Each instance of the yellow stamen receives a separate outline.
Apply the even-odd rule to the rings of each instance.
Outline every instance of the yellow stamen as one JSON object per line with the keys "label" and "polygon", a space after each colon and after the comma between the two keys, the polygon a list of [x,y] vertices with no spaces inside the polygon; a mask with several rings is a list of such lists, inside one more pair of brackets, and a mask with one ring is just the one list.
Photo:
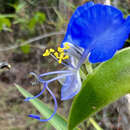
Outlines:
{"label": "yellow stamen", "polygon": [[59,59],[58,62],[60,65],[62,63],[62,59]]}
{"label": "yellow stamen", "polygon": [[68,59],[69,59],[69,56],[67,54],[64,58],[63,56],[63,60]]}
{"label": "yellow stamen", "polygon": [[59,58],[59,61],[58,61],[60,65],[62,62],[62,60],[68,59],[70,57],[68,55],[64,56],[64,52],[62,52],[58,58]]}
{"label": "yellow stamen", "polygon": [[51,48],[48,50],[51,52],[55,52],[55,50]]}
{"label": "yellow stamen", "polygon": [[43,52],[43,56],[49,56],[50,55],[50,51],[47,49],[45,52],[44,54]]}
{"label": "yellow stamen", "polygon": [[64,56],[64,52],[63,51],[60,55],[60,57],[63,57]]}
{"label": "yellow stamen", "polygon": [[58,47],[57,51],[60,53],[64,51],[64,48]]}
{"label": "yellow stamen", "polygon": [[65,43],[64,44],[64,49],[70,49],[70,47],[67,42]]}
{"label": "yellow stamen", "polygon": [[58,52],[55,52],[54,55],[57,59],[59,59]]}
{"label": "yellow stamen", "polygon": [[63,48],[59,47],[58,47],[56,52],[54,49],[50,48],[48,51],[48,48],[45,52],[44,54],[43,52],[43,56],[48,56],[53,53],[54,56],[58,59],[58,63],[61,64],[62,63],[62,59],[63,60],[69,59],[69,56],[64,54],[64,50],[68,50],[70,47],[67,42],[65,43]]}

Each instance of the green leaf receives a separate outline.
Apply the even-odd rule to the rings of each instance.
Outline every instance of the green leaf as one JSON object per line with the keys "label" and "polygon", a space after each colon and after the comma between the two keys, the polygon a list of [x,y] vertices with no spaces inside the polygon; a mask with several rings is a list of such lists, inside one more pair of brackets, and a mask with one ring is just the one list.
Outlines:
{"label": "green leaf", "polygon": [[[52,110],[45,104],[39,100],[38,99],[34,99],[30,101],[42,115],[46,118],[50,117],[50,116],[53,112],[53,110]],[[56,115],[50,120],[49,121],[51,124],[52,125],[58,130],[67,130],[67,123],[65,119],[58,114],[54,114]],[[32,95],[22,88],[20,86],[16,85],[15,85],[22,95],[26,97],[27,98],[28,97],[32,97]],[[77,130],[79,129],[74,129]]]}
{"label": "green leaf", "polygon": [[15,18],[17,16],[14,14],[0,14],[0,18]]}
{"label": "green leaf", "polygon": [[0,31],[3,30],[4,30],[4,28],[8,27],[8,29],[11,25],[11,23],[9,19],[7,18],[2,17],[4,18],[2,18],[1,16],[0,21]]}
{"label": "green leaf", "polygon": [[36,12],[35,16],[34,17],[37,23],[38,23],[42,24],[46,19],[46,17],[44,13],[40,12]]}
{"label": "green leaf", "polygon": [[45,23],[46,18],[45,14],[41,12],[36,12],[35,14],[30,20],[28,24],[28,28],[31,30],[33,30],[35,28],[36,24],[43,24],[44,21]]}
{"label": "green leaf", "polygon": [[36,22],[35,18],[33,18],[29,21],[28,26],[28,27],[31,31],[32,30],[35,28]]}
{"label": "green leaf", "polygon": [[88,118],[96,112],[100,110],[106,106],[107,105],[113,102],[122,96],[130,92],[130,48],[126,48],[128,49],[124,49],[119,52],[111,59],[106,62],[103,63],[96,68],[92,73],[88,75],[87,79],[83,82],[83,86],[81,91],[80,92],[75,98],[72,104],[71,110],[69,114],[69,130],[71,130],[80,123],[87,118]]}
{"label": "green leaf", "polygon": [[13,4],[9,3],[8,5],[11,7],[13,7],[16,11],[18,14],[24,7],[25,9],[25,2],[19,3],[20,2],[16,2]]}
{"label": "green leaf", "polygon": [[28,54],[30,51],[30,45],[28,44],[25,45],[20,47],[22,51],[24,54]]}

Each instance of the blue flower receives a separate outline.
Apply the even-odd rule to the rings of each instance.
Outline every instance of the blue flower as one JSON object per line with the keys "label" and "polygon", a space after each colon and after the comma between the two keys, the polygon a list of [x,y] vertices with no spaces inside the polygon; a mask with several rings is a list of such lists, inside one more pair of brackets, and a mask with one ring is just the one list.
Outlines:
{"label": "blue flower", "polygon": [[[116,51],[123,47],[124,44],[130,33],[130,16],[128,16],[125,20],[121,11],[112,6],[103,5],[99,4],[94,4],[93,2],[89,2],[79,7],[78,7],[72,16],[68,25],[67,31],[63,41],[62,40],[61,47],[58,47],[57,52],[53,49],[47,50],[44,54],[44,56],[52,55],[58,62],[64,65],[65,65],[66,69],[64,70],[57,71],[45,73],[37,76],[39,82],[43,84],[43,88],[41,92],[37,95],[33,97],[29,97],[24,101],[28,101],[34,99],[38,97],[43,93],[45,89],[47,89],[54,99],[55,105],[54,113],[50,116],[50,118],[44,120],[40,118],[40,116],[32,114],[28,116],[37,119],[41,121],[47,121],[51,119],[54,115],[56,113],[57,107],[57,102],[55,97],[51,90],[48,88],[48,84],[56,80],[59,80],[62,84],[61,93],[61,100],[67,100],[72,98],[80,91],[81,85],[81,79],[79,73],[79,68],[85,61],[87,57],[91,63],[103,62],[112,58]],[[44,80],[44,76],[48,76],[46,75],[58,75],[53,78],[48,80]],[[31,74],[35,75],[34,73]],[[62,82],[61,81],[62,78]]]}
{"label": "blue flower", "polygon": [[102,62],[107,60],[111,58],[115,53],[118,50],[124,45],[126,39],[127,39],[130,32],[130,16],[128,16],[125,20],[121,11],[112,6],[103,5],[99,4],[95,4],[95,6],[93,2],[89,2],[77,8],[77,9],[72,16],[68,25],[67,31],[64,39],[62,43],[63,44],[65,43],[63,42],[68,42],[74,45],[84,48],[84,50],[90,52],[89,61],[92,63]]}

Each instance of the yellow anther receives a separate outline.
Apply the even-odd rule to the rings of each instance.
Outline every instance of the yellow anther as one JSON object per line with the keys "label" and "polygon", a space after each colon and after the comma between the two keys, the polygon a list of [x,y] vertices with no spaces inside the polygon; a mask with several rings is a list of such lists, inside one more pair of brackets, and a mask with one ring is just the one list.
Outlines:
{"label": "yellow anther", "polygon": [[64,56],[64,52],[62,52],[58,58],[59,59],[58,62],[60,64],[63,62],[61,61],[69,58],[69,56],[68,55]]}
{"label": "yellow anther", "polygon": [[58,62],[60,65],[62,63],[62,59],[59,59]]}
{"label": "yellow anther", "polygon": [[43,56],[49,56],[52,52],[54,56],[58,59],[58,63],[61,64],[62,62],[62,60],[69,59],[69,56],[64,54],[64,50],[66,50],[70,48],[70,47],[67,42],[65,43],[63,48],[59,47],[58,47],[56,52],[54,49],[50,48],[48,51],[48,48],[45,52],[44,54],[43,52]]}
{"label": "yellow anther", "polygon": [[64,49],[69,49],[70,47],[67,42],[64,44]]}
{"label": "yellow anther", "polygon": [[63,57],[64,56],[64,52],[63,51],[60,55],[60,57]]}
{"label": "yellow anther", "polygon": [[58,52],[56,52],[55,51],[54,56],[59,59]]}
{"label": "yellow anther", "polygon": [[64,58],[63,56],[63,60],[68,59],[69,59],[69,56],[67,54]]}
{"label": "yellow anther", "polygon": [[57,50],[59,53],[63,52],[64,50],[64,48],[58,47]]}
{"label": "yellow anther", "polygon": [[43,52],[43,56],[49,56],[50,55],[50,51],[47,49],[45,52],[44,54]]}
{"label": "yellow anther", "polygon": [[55,52],[55,50],[51,48],[48,50],[51,52]]}

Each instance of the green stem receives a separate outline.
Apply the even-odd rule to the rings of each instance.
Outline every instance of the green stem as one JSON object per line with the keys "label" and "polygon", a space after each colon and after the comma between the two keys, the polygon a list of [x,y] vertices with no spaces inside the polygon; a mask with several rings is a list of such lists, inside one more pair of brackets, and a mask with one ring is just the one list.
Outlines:
{"label": "green stem", "polygon": [[84,82],[85,79],[86,81],[86,76],[87,76],[82,70],[81,68],[80,71],[80,75]]}
{"label": "green stem", "polygon": [[85,64],[86,69],[88,73],[92,73],[93,71],[92,64],[87,60]]}
{"label": "green stem", "polygon": [[97,129],[95,130],[103,130],[97,123],[93,118],[89,118],[90,123]]}

